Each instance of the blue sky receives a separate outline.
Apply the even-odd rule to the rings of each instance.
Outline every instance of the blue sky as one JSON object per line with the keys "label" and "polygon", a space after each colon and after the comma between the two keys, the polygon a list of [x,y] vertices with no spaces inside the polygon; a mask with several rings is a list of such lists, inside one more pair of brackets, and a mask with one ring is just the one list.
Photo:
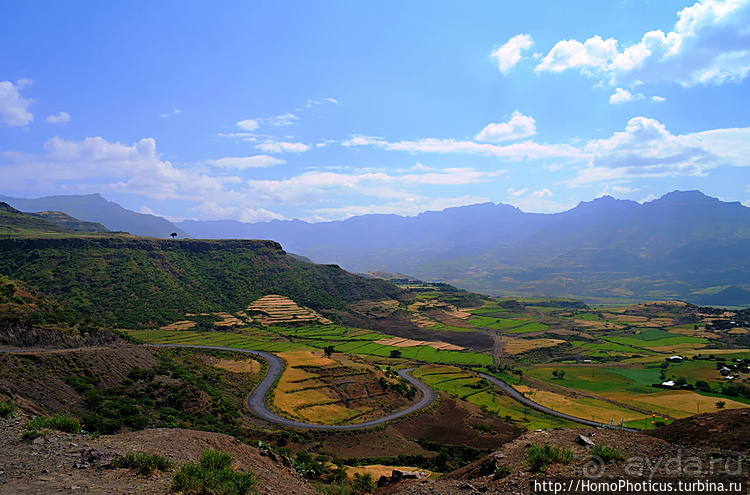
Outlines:
{"label": "blue sky", "polygon": [[280,0],[257,2],[139,1],[117,2],[5,2],[0,27],[0,194],[21,197],[98,193],[133,210],[180,219],[263,221],[274,219],[335,220],[368,213],[393,213],[404,215],[481,202],[508,203],[530,212],[558,212],[605,194],[645,202],[676,189],[697,189],[724,200],[750,203],[750,0],[707,0],[697,3],[673,0],[476,2],[313,2]]}

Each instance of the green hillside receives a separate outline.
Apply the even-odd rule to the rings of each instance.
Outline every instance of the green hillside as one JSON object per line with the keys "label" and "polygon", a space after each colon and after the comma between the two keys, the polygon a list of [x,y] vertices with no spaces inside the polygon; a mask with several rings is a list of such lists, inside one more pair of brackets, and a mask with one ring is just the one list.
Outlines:
{"label": "green hillside", "polygon": [[99,319],[107,325],[129,328],[166,324],[182,318],[187,313],[242,310],[253,300],[268,294],[281,294],[317,311],[345,311],[348,303],[361,300],[400,299],[406,297],[401,289],[385,281],[369,279],[351,274],[334,265],[316,265],[297,260],[286,254],[278,243],[270,241],[229,241],[165,240],[101,234],[97,236],[39,236],[31,238],[20,237],[0,240],[0,274],[24,281],[40,292],[54,296],[61,304]]}
{"label": "green hillside", "polygon": [[62,212],[52,211],[44,211],[46,212],[32,213],[28,214],[30,215],[41,218],[72,231],[83,232],[96,232],[105,233],[111,231],[99,223],[82,221],[67,214]]}

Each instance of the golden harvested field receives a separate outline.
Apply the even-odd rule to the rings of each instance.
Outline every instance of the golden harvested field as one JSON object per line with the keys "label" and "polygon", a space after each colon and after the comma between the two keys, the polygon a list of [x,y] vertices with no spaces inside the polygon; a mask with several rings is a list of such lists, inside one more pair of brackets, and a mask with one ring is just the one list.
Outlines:
{"label": "golden harvested field", "polygon": [[184,321],[179,321],[165,326],[160,328],[162,330],[173,331],[188,330],[196,325],[196,322],[188,320],[182,320]]}
{"label": "golden harvested field", "polygon": [[276,323],[283,323],[305,321],[314,321],[324,324],[331,324],[331,321],[323,317],[311,309],[301,307],[292,300],[284,296],[276,295],[267,295],[255,301],[248,306],[246,311],[253,315],[254,320],[263,325],[270,325]]}
{"label": "golden harvested field", "polygon": [[464,349],[464,347],[437,341],[420,341],[396,337],[388,339],[383,339],[373,342],[380,345],[385,345],[399,347],[429,346],[436,349],[451,350],[457,350],[459,351]]}
{"label": "golden harvested field", "polygon": [[253,359],[249,359],[241,361],[237,361],[226,359],[222,359],[217,362],[211,364],[214,366],[231,372],[240,373],[257,373],[261,371],[261,364]]}
{"label": "golden harvested field", "polygon": [[338,401],[325,393],[326,388],[321,388],[309,389],[286,392],[277,387],[274,399],[274,403],[280,410],[289,415],[295,417],[303,417],[306,419],[313,419],[306,414],[302,415],[299,409],[316,404],[326,404]]}
{"label": "golden harvested field", "polygon": [[232,315],[228,313],[224,312],[220,312],[216,313],[212,313],[216,316],[220,317],[222,319],[214,324],[217,326],[221,326],[230,327],[235,325],[240,326],[244,324],[244,322]]}
{"label": "golden harvested field", "polygon": [[704,327],[699,327],[696,331],[692,326],[688,327],[680,328],[678,327],[669,329],[669,332],[678,335],[682,335],[691,337],[708,338],[720,338],[720,332],[712,332],[706,331]]}
{"label": "golden harvested field", "polygon": [[612,419],[616,425],[622,418],[626,422],[642,420],[644,415],[640,413],[599,400],[587,397],[572,398],[551,392],[539,390],[525,386],[516,386],[515,388],[529,399],[549,408],[577,417],[604,423],[609,423]]}
{"label": "golden harvested field", "polygon": [[362,475],[368,472],[376,482],[382,476],[391,476],[393,470],[425,473],[428,477],[432,474],[430,471],[418,468],[397,466],[373,465],[365,466],[347,467],[347,474],[349,478],[353,478],[356,473]]}
{"label": "golden harvested field", "polygon": [[696,414],[700,409],[700,412],[714,412],[718,410],[715,405],[718,400],[726,401],[725,409],[747,408],[749,405],[726,398],[721,398],[703,396],[692,391],[683,390],[675,391],[661,391],[653,393],[637,395],[625,393],[602,393],[602,395],[615,400],[641,407],[645,409],[658,411],[676,418],[683,418]]}
{"label": "golden harvested field", "polygon": [[378,379],[383,375],[372,366],[361,362],[354,362],[349,356],[335,354],[330,358],[325,357],[321,351],[297,350],[277,354],[285,361],[285,369],[276,387],[274,403],[281,413],[287,416],[308,422],[324,424],[338,424],[350,422],[361,422],[383,415],[385,411],[401,408],[408,400],[383,388]]}
{"label": "golden harvested field", "polygon": [[299,351],[288,351],[276,354],[280,357],[292,367],[307,366],[325,366],[337,364],[337,361],[333,359],[325,357],[322,351],[314,353],[312,351],[303,350]]}
{"label": "golden harvested field", "polygon": [[567,341],[560,339],[536,338],[538,339],[523,339],[504,336],[501,338],[503,345],[503,352],[510,354],[518,354],[533,349],[548,347],[553,347]]}
{"label": "golden harvested field", "polygon": [[729,334],[744,335],[748,334],[748,330],[744,328],[735,328],[733,329],[728,331],[727,333]]}
{"label": "golden harvested field", "polygon": [[620,329],[624,328],[624,325],[620,324],[602,321],[594,321],[578,320],[573,320],[577,327],[581,327],[591,331],[602,330]]}
{"label": "golden harvested field", "polygon": [[314,418],[315,422],[338,423],[347,421],[372,410],[372,408],[366,408],[354,409],[348,408],[341,403],[333,403],[329,404],[309,406],[303,407],[301,413],[307,418]]}
{"label": "golden harvested field", "polygon": [[683,356],[690,357],[696,355],[701,354],[705,356],[711,354],[717,355],[736,354],[750,354],[750,349],[720,349],[705,348],[701,349],[691,350],[683,352]]}
{"label": "golden harvested field", "polygon": [[648,318],[644,316],[631,315],[608,313],[602,313],[605,319],[611,320],[619,322],[636,323],[648,322]]}

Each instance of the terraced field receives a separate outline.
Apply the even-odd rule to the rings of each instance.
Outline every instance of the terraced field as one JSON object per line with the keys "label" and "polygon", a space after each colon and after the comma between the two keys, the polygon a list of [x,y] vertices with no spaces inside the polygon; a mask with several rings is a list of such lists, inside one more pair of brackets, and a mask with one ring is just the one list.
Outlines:
{"label": "terraced field", "polygon": [[294,322],[315,322],[323,324],[330,324],[332,322],[310,309],[301,307],[292,300],[284,296],[276,295],[267,295],[253,302],[247,307],[246,312],[253,317],[253,320],[265,326],[276,324],[280,324]]}

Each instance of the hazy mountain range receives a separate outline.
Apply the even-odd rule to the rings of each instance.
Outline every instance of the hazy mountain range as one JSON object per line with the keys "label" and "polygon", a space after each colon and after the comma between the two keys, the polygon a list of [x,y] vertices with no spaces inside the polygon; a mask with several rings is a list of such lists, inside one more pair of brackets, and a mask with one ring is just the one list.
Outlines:
{"label": "hazy mountain range", "polygon": [[23,212],[44,212],[51,211],[62,212],[82,221],[99,223],[111,231],[120,231],[142,236],[166,238],[175,233],[180,237],[189,237],[186,233],[167,220],[158,216],[134,212],[126,209],[116,203],[108,201],[98,194],[85,195],[53,196],[32,199],[15,198],[0,195],[0,200]]}
{"label": "hazy mountain range", "polygon": [[[4,201],[23,211],[60,210],[82,220],[99,222],[111,230],[124,230],[137,234],[164,237],[176,231],[181,237],[267,239],[277,241],[287,250],[320,263],[334,263],[353,272],[398,272],[426,280],[448,282],[460,287],[496,295],[516,294],[579,297],[592,301],[615,298],[622,300],[675,298],[703,304],[750,305],[750,218],[750,209],[739,203],[726,203],[696,191],[674,192],[644,204],[605,196],[556,214],[525,213],[510,205],[486,203],[404,217],[396,215],[366,215],[333,222],[309,223],[298,220],[244,223],[231,220],[209,221],[184,221],[173,225],[158,217],[129,212],[97,195],[23,200],[0,197]],[[124,217],[148,220],[159,234],[147,234],[107,216],[110,210]],[[73,211],[64,201],[74,203],[78,209]],[[87,209],[96,209],[97,217]]]}

